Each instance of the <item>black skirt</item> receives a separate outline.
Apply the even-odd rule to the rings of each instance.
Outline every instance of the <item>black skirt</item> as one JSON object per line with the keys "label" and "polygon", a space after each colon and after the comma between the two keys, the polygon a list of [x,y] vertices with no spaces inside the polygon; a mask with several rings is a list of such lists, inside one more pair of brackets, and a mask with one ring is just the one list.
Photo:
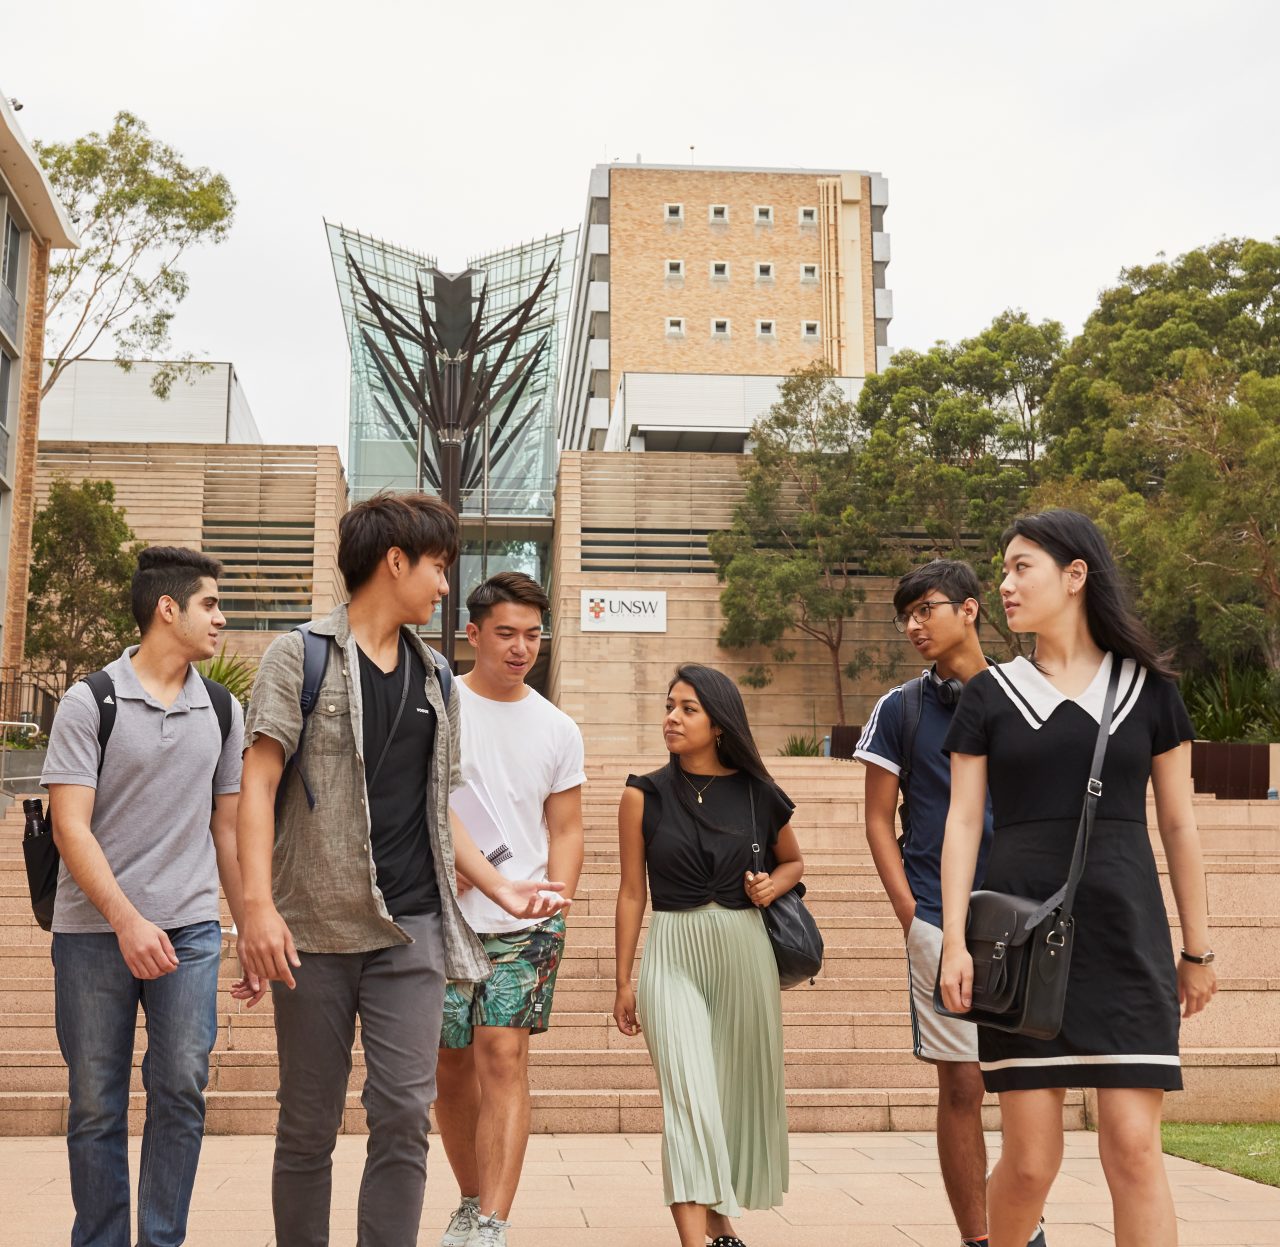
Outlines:
{"label": "black skirt", "polygon": [[[1091,836],[1085,870],[1075,904],[1075,931],[1063,1027],[1055,1040],[1037,1040],[979,1026],[979,1052],[984,1086],[991,1092],[1041,1088],[1114,1087],[1180,1090],[1182,1083],[1178,1043],[1180,1015],[1175,961],[1166,911],[1145,822],[1098,819]],[[1030,897],[1049,897],[1061,884],[1077,831],[1076,821],[1053,820],[1000,827],[995,834],[984,887]]]}

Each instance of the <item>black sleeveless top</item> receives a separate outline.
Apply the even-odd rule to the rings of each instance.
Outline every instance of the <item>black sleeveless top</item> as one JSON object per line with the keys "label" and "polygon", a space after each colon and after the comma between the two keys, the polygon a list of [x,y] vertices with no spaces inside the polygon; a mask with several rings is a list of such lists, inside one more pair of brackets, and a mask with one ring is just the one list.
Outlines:
{"label": "black sleeveless top", "polygon": [[[714,778],[689,774],[687,782],[664,767],[645,776],[629,775],[626,784],[644,792],[643,830],[650,897],[654,911],[686,911],[714,902],[732,910],[752,907],[745,890],[744,872],[754,869],[753,841],[761,846],[763,867],[770,870],[775,863],[772,850],[780,831],[790,820],[794,805],[777,785],[768,785],[741,772]],[[703,794],[703,811],[723,832],[706,826],[694,818],[672,790],[672,783],[692,782]],[[752,801],[757,839],[752,836]]]}

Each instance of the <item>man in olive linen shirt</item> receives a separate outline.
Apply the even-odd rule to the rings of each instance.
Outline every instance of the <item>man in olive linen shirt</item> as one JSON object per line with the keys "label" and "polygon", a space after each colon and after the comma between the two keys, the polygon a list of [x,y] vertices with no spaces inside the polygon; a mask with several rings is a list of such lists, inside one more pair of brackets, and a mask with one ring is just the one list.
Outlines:
{"label": "man in olive linen shirt", "polygon": [[424,494],[381,494],[354,507],[340,521],[338,563],[352,599],[311,628],[328,643],[328,660],[315,707],[305,723],[301,709],[304,639],[297,631],[275,640],[263,658],[249,706],[238,845],[245,890],[245,925],[239,948],[246,970],[272,982],[280,1076],[272,1195],[277,1247],[320,1247],[328,1243],[333,1149],[343,1118],[357,1017],[365,1056],[364,1105],[370,1134],[357,1214],[358,1247],[411,1247],[416,1244],[425,1184],[430,1105],[433,1101],[445,979],[476,981],[489,974],[489,960],[457,908],[455,867],[509,913],[544,919],[567,902],[540,894],[561,885],[507,880],[496,872],[448,813],[448,792],[461,784],[458,754],[459,706],[456,687],[446,707],[432,654],[411,628],[429,622],[448,587],[447,572],[458,551],[458,518],[445,504]]}

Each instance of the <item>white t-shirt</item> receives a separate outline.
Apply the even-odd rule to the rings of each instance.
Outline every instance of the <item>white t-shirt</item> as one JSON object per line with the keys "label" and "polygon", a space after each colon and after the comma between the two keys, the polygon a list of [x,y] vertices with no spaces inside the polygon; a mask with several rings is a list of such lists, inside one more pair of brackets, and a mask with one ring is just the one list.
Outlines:
{"label": "white t-shirt", "polygon": [[[517,702],[494,701],[474,693],[458,678],[462,729],[461,763],[463,779],[484,792],[489,807],[496,816],[513,856],[496,867],[506,878],[542,881],[547,878],[549,840],[543,805],[549,796],[585,783],[583,739],[575,722],[532,688]],[[542,921],[512,917],[474,887],[460,898],[461,911],[474,931],[481,934],[514,932]]]}

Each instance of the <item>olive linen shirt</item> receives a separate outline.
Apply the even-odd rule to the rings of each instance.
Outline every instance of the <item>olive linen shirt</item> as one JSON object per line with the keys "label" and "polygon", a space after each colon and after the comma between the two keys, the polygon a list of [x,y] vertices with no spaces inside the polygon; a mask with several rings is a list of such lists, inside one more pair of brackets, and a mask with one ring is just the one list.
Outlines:
{"label": "olive linen shirt", "polygon": [[[308,720],[299,763],[282,782],[286,785],[277,810],[272,868],[274,901],[300,951],[311,953],[360,953],[412,942],[406,931],[391,918],[377,884],[366,788],[359,653],[350,629],[346,604],[312,625],[313,634],[333,638],[317,702]],[[433,748],[422,764],[430,768],[423,832],[429,836],[440,894],[447,978],[477,982],[489,976],[490,960],[458,908],[453,842],[448,806],[449,793],[462,785],[459,753],[460,704],[456,686],[446,711],[436,668],[425,644],[407,628],[403,636],[420,652],[426,671],[425,694],[438,722]],[[260,664],[245,722],[246,748],[263,735],[280,742],[287,760],[296,750],[304,723],[300,705],[305,640],[296,630],[272,642]],[[315,809],[308,807],[299,767],[315,797]]]}

